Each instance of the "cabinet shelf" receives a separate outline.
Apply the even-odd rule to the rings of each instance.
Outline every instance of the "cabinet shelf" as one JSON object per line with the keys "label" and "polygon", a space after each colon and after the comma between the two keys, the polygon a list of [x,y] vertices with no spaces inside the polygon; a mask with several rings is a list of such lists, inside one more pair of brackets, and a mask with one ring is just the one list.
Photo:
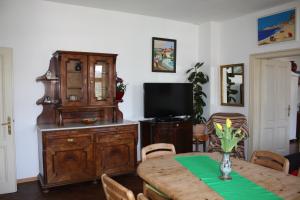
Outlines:
{"label": "cabinet shelf", "polygon": [[80,89],[81,91],[82,87],[69,87],[66,89],[72,89],[70,90],[75,89]]}
{"label": "cabinet shelf", "polygon": [[39,105],[45,105],[58,104],[59,102],[59,100],[57,99],[52,99],[52,98],[48,96],[45,96],[37,100],[36,104]]}
{"label": "cabinet shelf", "polygon": [[36,77],[36,81],[59,81],[59,78],[57,77],[47,78],[46,75],[42,75],[44,76],[41,76],[37,78]]}

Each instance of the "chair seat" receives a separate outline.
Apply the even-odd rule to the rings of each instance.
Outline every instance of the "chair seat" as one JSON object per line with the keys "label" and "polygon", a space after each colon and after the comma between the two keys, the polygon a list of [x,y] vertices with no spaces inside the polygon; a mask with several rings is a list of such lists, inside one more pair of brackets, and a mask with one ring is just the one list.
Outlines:
{"label": "chair seat", "polygon": [[193,142],[196,146],[196,151],[199,151],[198,146],[200,144],[204,145],[203,146],[203,150],[205,153],[206,149],[206,141],[208,141],[209,137],[207,134],[193,134]]}
{"label": "chair seat", "polygon": [[206,134],[193,134],[193,140],[204,141],[208,141],[209,136]]}

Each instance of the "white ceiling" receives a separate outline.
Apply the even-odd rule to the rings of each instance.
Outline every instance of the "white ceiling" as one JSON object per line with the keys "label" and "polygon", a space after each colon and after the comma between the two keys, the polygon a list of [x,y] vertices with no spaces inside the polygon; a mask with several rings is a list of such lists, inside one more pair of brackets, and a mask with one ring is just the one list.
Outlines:
{"label": "white ceiling", "polygon": [[198,24],[209,21],[220,21],[238,17],[244,15],[276,6],[282,4],[293,1],[294,0],[48,0],[51,1],[84,6],[118,11],[138,14],[158,17]]}

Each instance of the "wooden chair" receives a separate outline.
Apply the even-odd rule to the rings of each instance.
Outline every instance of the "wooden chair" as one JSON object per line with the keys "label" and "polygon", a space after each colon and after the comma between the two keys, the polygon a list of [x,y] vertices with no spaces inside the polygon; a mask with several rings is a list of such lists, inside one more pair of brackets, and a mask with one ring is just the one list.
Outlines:
{"label": "wooden chair", "polygon": [[157,144],[152,144],[142,148],[141,157],[142,155],[142,161],[145,161],[146,159],[153,158],[164,155],[172,154],[172,155],[176,154],[176,152],[175,148],[173,144],[161,143],[155,143]]}
{"label": "wooden chair", "polygon": [[285,172],[283,173],[288,174],[289,170],[289,160],[282,156],[276,153],[268,151],[256,151],[254,152],[253,153],[250,162],[253,163],[266,167],[274,169],[280,171]]}
{"label": "wooden chair", "polygon": [[[142,153],[141,151],[142,157],[142,162],[146,160],[164,155],[174,155],[177,153],[173,144],[161,143],[155,143],[157,144],[152,144],[142,148]],[[143,185],[143,190],[144,194],[152,200],[169,200],[170,198],[166,195],[147,183],[144,182]]]}
{"label": "wooden chair", "polygon": [[[112,179],[108,176],[105,174],[104,173],[101,177],[102,183],[106,198],[106,200],[135,200],[135,198],[133,192]],[[150,200],[146,197],[141,193],[137,195],[137,200]]]}
{"label": "wooden chair", "polygon": [[206,142],[208,141],[209,137],[207,134],[193,134],[193,144],[195,144],[195,151],[198,152],[199,150],[199,144],[202,144],[203,146],[203,152],[206,152]]}

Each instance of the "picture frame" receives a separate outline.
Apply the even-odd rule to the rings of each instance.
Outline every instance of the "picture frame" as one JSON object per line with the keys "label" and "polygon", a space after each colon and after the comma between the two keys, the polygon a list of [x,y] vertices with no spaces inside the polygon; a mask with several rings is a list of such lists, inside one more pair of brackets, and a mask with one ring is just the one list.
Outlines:
{"label": "picture frame", "polygon": [[237,64],[221,65],[220,68],[220,77],[221,99],[221,105],[224,106],[234,106],[243,107],[244,105],[244,63],[239,63]]}
{"label": "picture frame", "polygon": [[269,44],[286,41],[293,40],[295,40],[296,28],[296,10],[295,8],[279,12],[274,14],[258,18],[257,23],[257,36],[258,44],[259,46]]}
{"label": "picture frame", "polygon": [[152,38],[152,72],[161,72],[172,73],[176,73],[176,40],[172,39],[153,37]]}

